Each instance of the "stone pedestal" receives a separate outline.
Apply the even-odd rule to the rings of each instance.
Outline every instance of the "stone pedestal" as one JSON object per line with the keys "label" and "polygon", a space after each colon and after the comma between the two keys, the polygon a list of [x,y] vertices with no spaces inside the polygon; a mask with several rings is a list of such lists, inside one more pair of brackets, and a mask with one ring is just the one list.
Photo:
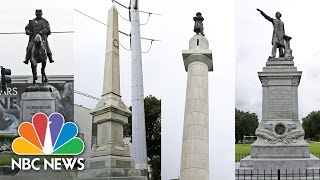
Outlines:
{"label": "stone pedestal", "polygon": [[251,145],[251,156],[245,158],[241,160],[239,169],[259,170],[260,172],[273,170],[275,173],[279,168],[282,172],[286,170],[298,172],[299,170],[304,171],[307,169],[320,168],[320,160],[309,153],[309,145],[304,139],[305,133],[299,120],[298,109],[298,87],[302,72],[297,70],[293,61],[283,60],[283,58],[269,59],[262,72],[258,72],[259,77],[262,84],[263,91],[262,110],[262,118],[256,131],[257,140]]}
{"label": "stone pedestal", "polygon": [[186,71],[188,72],[184,121],[183,136],[180,174],[181,180],[192,180],[196,179],[207,180],[209,179],[209,124],[208,120],[209,116],[208,109],[208,71],[213,71],[212,56],[212,52],[208,49],[209,47],[208,41],[203,35],[195,35],[190,39],[189,46],[189,50],[184,50],[182,54]]}
{"label": "stone pedestal", "polygon": [[33,115],[39,112],[41,112],[49,116],[51,113],[56,112],[56,100],[52,97],[50,88],[46,86],[38,85],[40,86],[31,86],[27,88],[25,93],[22,94],[21,99],[21,120],[24,121],[29,121],[31,122]]}

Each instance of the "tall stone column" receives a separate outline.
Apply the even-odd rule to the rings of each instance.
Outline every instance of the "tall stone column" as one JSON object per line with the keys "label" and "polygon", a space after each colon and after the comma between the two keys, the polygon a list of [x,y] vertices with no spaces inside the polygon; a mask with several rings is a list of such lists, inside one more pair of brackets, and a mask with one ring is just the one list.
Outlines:
{"label": "tall stone column", "polygon": [[182,149],[181,166],[180,174],[181,180],[192,180],[196,179],[207,180],[209,179],[209,128],[208,118],[209,116],[208,109],[208,71],[213,71],[212,52],[209,48],[208,40],[202,35],[197,34],[192,37],[189,42],[189,50],[185,50],[182,52],[185,68],[188,73],[187,78],[187,84],[185,108]]}
{"label": "tall stone column", "polygon": [[127,108],[123,102],[120,95],[120,76],[119,53],[118,17],[118,13],[115,7],[111,7],[108,13],[108,23],[104,72],[103,93],[101,98],[96,107],[90,112],[93,117],[93,123],[97,123],[97,145],[93,146],[90,157],[86,162],[85,171],[79,172],[78,179],[138,179],[144,180],[147,178],[141,170],[135,170],[135,166],[130,154],[129,146],[123,142],[123,125],[128,123],[128,118],[131,113]]}

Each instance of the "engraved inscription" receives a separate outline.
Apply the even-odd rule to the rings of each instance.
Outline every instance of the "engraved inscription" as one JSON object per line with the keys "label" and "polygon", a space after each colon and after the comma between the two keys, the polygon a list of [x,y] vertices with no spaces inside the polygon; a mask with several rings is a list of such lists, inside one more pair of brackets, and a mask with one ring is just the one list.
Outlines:
{"label": "engraved inscription", "polygon": [[98,169],[106,167],[105,166],[105,162],[103,161],[96,161],[94,162],[90,162],[90,168],[93,169]]}
{"label": "engraved inscription", "polygon": [[292,117],[292,104],[291,91],[291,87],[279,86],[275,86],[277,87],[269,87],[269,94],[268,105],[269,115],[269,119],[291,119]]}
{"label": "engraved inscription", "polygon": [[116,167],[127,168],[131,168],[132,167],[131,162],[131,161],[116,160]]}
{"label": "engraved inscription", "polygon": [[44,100],[27,100],[23,101],[22,106],[22,117],[23,121],[31,121],[34,114],[41,112],[49,116],[51,113],[55,112],[55,100],[48,100],[42,99]]}

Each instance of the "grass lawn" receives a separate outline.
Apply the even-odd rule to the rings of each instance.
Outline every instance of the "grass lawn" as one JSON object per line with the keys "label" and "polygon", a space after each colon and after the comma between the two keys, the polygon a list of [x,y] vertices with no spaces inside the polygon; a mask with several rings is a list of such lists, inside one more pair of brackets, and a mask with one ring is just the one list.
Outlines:
{"label": "grass lawn", "polygon": [[319,153],[320,155],[320,142],[310,142],[312,141],[309,142],[310,146],[310,152],[313,153]]}
{"label": "grass lawn", "polygon": [[250,154],[251,146],[251,144],[235,144],[235,153],[238,154]]}
{"label": "grass lawn", "polygon": [[[246,154],[250,154],[251,147],[250,144],[235,144],[235,151],[236,157],[236,161],[240,161],[238,160],[244,158]],[[313,142],[311,141],[309,142],[310,146],[310,153],[315,153],[319,155],[320,155],[320,142]],[[243,158],[242,156],[243,154]]]}

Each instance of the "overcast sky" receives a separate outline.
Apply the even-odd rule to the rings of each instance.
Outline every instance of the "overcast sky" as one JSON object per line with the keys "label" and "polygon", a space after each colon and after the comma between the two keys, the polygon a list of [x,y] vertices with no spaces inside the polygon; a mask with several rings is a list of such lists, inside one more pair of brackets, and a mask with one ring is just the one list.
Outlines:
{"label": "overcast sky", "polygon": [[[217,1],[201,0],[196,1],[188,0],[181,1],[157,0],[140,0],[140,10],[163,14],[159,16],[151,15],[148,25],[141,26],[141,36],[161,40],[161,42],[154,42],[150,52],[143,55],[143,67],[145,96],[151,94],[162,99],[162,178],[166,180],[179,177],[180,168],[182,133],[187,73],[184,68],[181,51],[188,48],[189,39],[193,36],[193,18],[199,10],[204,16],[204,31],[212,49],[214,72],[209,72],[209,83],[210,179],[234,179],[234,104],[240,109],[247,111],[255,112],[261,117],[261,94],[262,89],[256,71],[261,71],[271,51],[272,25],[259,14],[255,9],[260,8],[273,17],[276,11],[281,11],[287,34],[293,38],[291,42],[295,64],[303,73],[299,89],[299,103],[300,117],[307,115],[310,111],[319,109],[320,99],[319,93],[320,89],[319,83],[320,51],[317,42],[319,38],[320,27],[317,23],[320,11],[317,0],[301,1],[285,0],[287,1],[271,0],[266,1],[246,0],[237,1],[231,0],[221,0]],[[75,74],[75,89],[100,98],[102,91],[106,34],[107,27],[71,10],[75,8],[107,24],[107,11],[113,4],[108,0],[77,0],[74,5],[69,1],[30,0],[26,1],[12,0],[3,3],[0,16],[1,32],[23,32],[28,20],[34,18],[34,9],[43,8],[43,15],[50,23],[52,31],[65,31],[75,29],[75,34],[54,34],[49,37],[49,41],[56,63],[48,65],[47,74]],[[30,67],[23,64],[28,35],[0,35],[0,64],[12,69],[13,74],[31,74]],[[131,67],[130,52],[120,47],[121,81],[121,96],[127,106],[131,106]],[[97,101],[77,95],[75,99],[75,103],[91,108],[95,106]],[[130,33],[130,23],[119,17],[119,28],[126,33]],[[129,49],[129,38],[120,34],[120,43]],[[118,10],[123,17],[129,19],[127,10],[117,5]],[[142,52],[149,49],[150,41],[142,41]],[[140,14],[141,23],[146,22],[148,18],[148,14]],[[119,0],[122,4],[129,5],[129,0]]]}
{"label": "overcast sky", "polygon": [[[143,67],[145,96],[150,94],[162,99],[162,179],[178,178],[180,171],[181,149],[187,75],[185,71],[181,54],[183,49],[188,49],[189,40],[194,34],[193,29],[194,23],[192,19],[197,12],[202,12],[204,19],[204,31],[212,49],[214,72],[209,72],[209,95],[210,179],[234,179],[234,134],[235,56],[235,5],[233,0],[219,1],[198,0],[172,1],[140,0],[140,10],[160,13],[160,16],[151,15],[148,25],[141,26],[141,36],[161,40],[161,42],[154,42],[150,52],[143,54]],[[54,72],[63,73],[73,71],[75,75],[75,89],[100,98],[102,91],[106,35],[107,28],[103,25],[88,18],[74,11],[74,66],[68,63],[60,64],[65,58],[58,58],[58,49],[61,48],[66,50],[73,46],[63,42],[53,46],[55,40],[58,36],[50,36],[49,41],[52,45],[52,50],[58,66]],[[66,7],[74,8],[87,14],[107,24],[107,11],[112,5],[111,1],[103,0],[77,0],[73,7],[68,1],[62,4],[57,1],[36,1],[51,8]],[[131,73],[130,52],[120,47],[121,91],[122,98],[127,106],[131,106]],[[19,44],[20,48],[14,47],[8,48],[12,51],[19,48],[19,53],[9,59],[17,59],[18,64],[23,60],[28,37],[24,35],[15,35],[24,38]],[[60,11],[54,11],[52,18],[48,10],[43,9],[45,18],[49,20],[52,30],[59,31],[71,29],[67,28],[54,28],[54,19],[58,20],[59,16],[68,16]],[[97,101],[81,96],[75,95],[75,103],[91,108],[95,106]],[[28,19],[34,17],[34,6],[29,5],[32,11],[22,19],[18,29],[15,28],[9,31],[23,31]],[[126,33],[130,33],[130,23],[119,17],[119,28]],[[120,34],[120,43],[126,47],[130,47],[129,38]],[[129,19],[127,10],[117,5],[118,10],[123,17]],[[142,52],[149,49],[150,41],[142,41]],[[140,14],[141,23],[147,22],[148,14]],[[120,2],[128,6],[130,0],[121,0]],[[22,62],[21,65],[21,75],[30,71],[24,71]],[[0,43],[9,42],[3,39]],[[13,1],[12,6],[19,1]],[[21,7],[28,6],[24,3]],[[65,51],[64,55],[70,51]]]}
{"label": "overcast sky", "polygon": [[[73,31],[73,11],[71,8],[71,2],[66,1],[65,3],[61,4],[48,1],[38,0],[33,0],[23,1],[14,0],[10,1],[6,1],[2,2],[0,10],[0,33],[9,32],[24,32],[25,27],[31,19],[35,18],[35,9],[43,9],[43,17],[49,21],[51,31]],[[29,37],[24,34],[14,34],[12,35],[0,35],[0,58],[1,56],[0,65],[1,65],[12,70],[12,75],[31,75],[30,63],[27,65],[21,62],[24,60]],[[55,63],[51,64],[48,63],[46,70],[47,75],[70,75],[74,74],[73,61],[73,38],[74,34],[70,33],[71,34],[51,34],[48,39],[53,55]],[[38,68],[38,72],[40,72],[40,65],[39,63]]]}
{"label": "overcast sky", "polygon": [[299,112],[300,120],[310,112],[315,110],[319,110],[320,102],[320,98],[319,94],[320,88],[319,82],[320,78],[319,67],[320,69],[320,48],[317,41],[320,39],[320,26],[317,22],[320,16],[320,12],[318,9],[320,2],[316,0],[299,1],[297,0],[270,0],[266,1],[246,0],[236,1],[236,107],[242,110],[257,113],[261,120],[262,88],[257,73],[264,67],[268,57],[271,53],[271,41],[273,28],[271,23],[262,17],[256,8],[263,10],[266,14],[274,18],[275,13],[278,11],[282,14],[281,18],[284,23],[286,34],[292,37],[290,43],[293,53],[295,66],[301,71],[303,71],[302,76],[298,90],[299,92]]}

